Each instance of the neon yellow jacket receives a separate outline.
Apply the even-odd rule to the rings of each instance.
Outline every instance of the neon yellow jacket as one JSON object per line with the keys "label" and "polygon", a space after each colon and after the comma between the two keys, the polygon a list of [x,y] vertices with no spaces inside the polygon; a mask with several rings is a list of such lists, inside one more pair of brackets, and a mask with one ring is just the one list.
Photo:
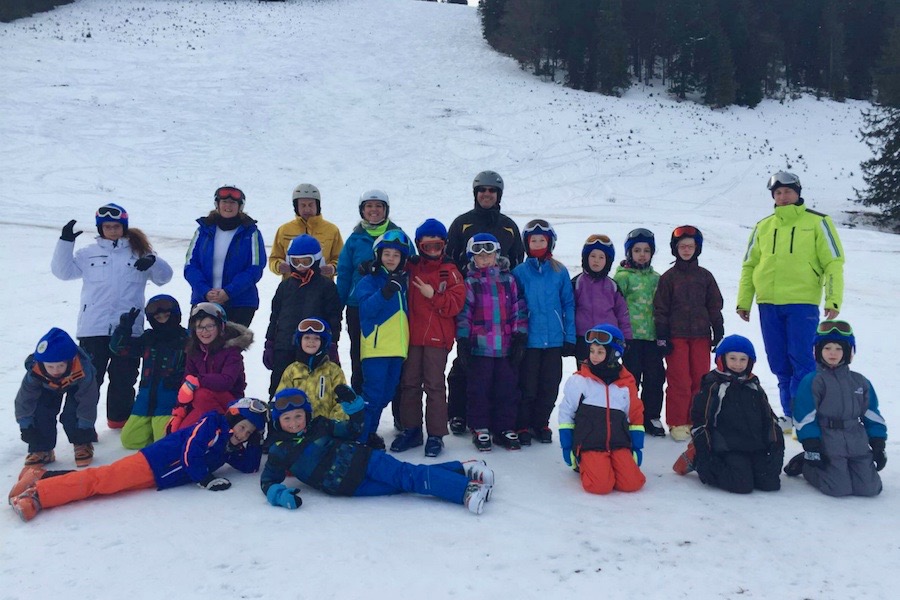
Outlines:
{"label": "neon yellow jacket", "polygon": [[810,304],[818,306],[821,302],[823,290],[825,295],[825,308],[840,310],[843,293],[843,276],[844,254],[840,240],[830,217],[806,208],[802,203],[776,207],[774,214],[759,221],[751,234],[744,258],[739,285],[737,309],[750,310],[755,295],[758,304]]}
{"label": "neon yellow jacket", "polygon": [[307,234],[315,238],[321,245],[323,258],[327,264],[336,267],[340,253],[344,244],[342,236],[336,225],[325,220],[320,214],[304,220],[300,217],[296,217],[290,221],[280,226],[276,232],[268,262],[268,266],[271,271],[285,279],[289,277],[279,272],[278,268],[280,263],[285,262],[287,249],[294,238],[302,234]]}
{"label": "neon yellow jacket", "polygon": [[300,389],[306,393],[312,407],[312,419],[322,415],[328,419],[340,421],[347,420],[347,416],[337,400],[334,390],[337,385],[346,383],[345,375],[340,366],[326,359],[319,363],[313,371],[304,363],[297,361],[290,364],[283,373],[276,392],[291,387]]}

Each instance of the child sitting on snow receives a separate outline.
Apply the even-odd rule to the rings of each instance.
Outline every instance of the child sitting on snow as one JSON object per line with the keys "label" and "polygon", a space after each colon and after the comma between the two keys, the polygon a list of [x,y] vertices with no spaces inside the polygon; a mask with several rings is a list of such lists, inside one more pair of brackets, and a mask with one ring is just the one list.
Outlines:
{"label": "child sitting on snow", "polygon": [[620,364],[624,341],[622,332],[613,325],[597,325],[587,331],[583,337],[589,346],[589,358],[580,364],[579,371],[569,378],[564,387],[564,396],[558,410],[560,442],[565,463],[580,473],[583,488],[589,493],[606,494],[614,490],[633,492],[642,488],[646,480],[640,469],[644,437],[642,404],[638,398],[633,376]]}
{"label": "child sitting on snow", "polygon": [[814,348],[817,370],[809,374],[801,381],[794,403],[793,416],[798,438],[805,450],[790,460],[784,471],[791,476],[802,474],[807,481],[829,496],[875,496],[883,490],[878,472],[886,465],[885,443],[887,435],[886,424],[879,411],[877,396],[869,379],[848,368],[855,351],[855,338],[851,326],[846,321],[824,321],[818,325]]}
{"label": "child sitting on snow", "polygon": [[474,514],[481,514],[484,502],[489,498],[495,476],[483,461],[451,462],[429,465],[419,465],[398,461],[381,450],[375,450],[356,441],[365,424],[364,401],[345,385],[339,385],[335,391],[348,420],[337,421],[322,417],[312,418],[312,408],[303,390],[288,388],[278,392],[270,404],[273,424],[268,459],[261,476],[261,487],[270,505],[294,510],[301,505],[298,488],[288,488],[282,483],[289,474],[305,483],[330,495],[349,496],[377,496],[404,493],[415,493],[434,496],[465,506]]}
{"label": "child sitting on snow", "polygon": [[723,339],[716,349],[716,367],[703,378],[700,391],[693,400],[691,414],[693,424],[692,439],[687,449],[674,464],[673,470],[682,475],[696,469],[702,483],[736,493],[749,493],[756,489],[764,491],[776,491],[780,489],[780,472],[784,454],[783,434],[758,379],[752,372],[756,359],[754,347],[748,338],[732,335]]}

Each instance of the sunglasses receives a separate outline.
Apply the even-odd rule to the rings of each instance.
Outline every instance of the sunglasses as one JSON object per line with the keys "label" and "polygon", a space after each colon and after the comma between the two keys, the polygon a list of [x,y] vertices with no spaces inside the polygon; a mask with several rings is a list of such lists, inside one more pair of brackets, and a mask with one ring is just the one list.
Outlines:
{"label": "sunglasses", "polygon": [[798,177],[792,173],[782,172],[778,172],[770,177],[767,184],[767,188],[771,191],[777,186],[782,185],[780,186],[800,185],[800,181]]}
{"label": "sunglasses", "polygon": [[228,186],[230,187],[222,187],[217,189],[215,193],[215,201],[230,200],[235,201],[239,203],[243,203],[245,199],[244,193],[238,188]]}
{"label": "sunglasses", "polygon": [[832,333],[837,333],[844,336],[849,336],[853,335],[853,331],[851,325],[845,321],[824,321],[818,325],[816,330],[818,335],[826,335]]}
{"label": "sunglasses", "polygon": [[633,230],[628,234],[627,239],[650,238],[654,238],[654,234],[650,230],[643,228],[639,228],[634,230]]}
{"label": "sunglasses", "polygon": [[296,269],[303,268],[308,268],[312,267],[315,261],[315,257],[312,255],[289,255],[288,258],[291,266]]}
{"label": "sunglasses", "polygon": [[302,319],[297,328],[298,333],[308,333],[310,332],[320,334],[324,333],[326,330],[326,326],[324,322],[318,319],[312,318]]}
{"label": "sunglasses", "polygon": [[498,243],[493,241],[472,242],[470,249],[471,253],[475,255],[486,253],[495,253],[499,251],[500,247]]}
{"label": "sunglasses", "polygon": [[475,188],[475,189],[477,193],[487,193],[496,194],[498,190],[499,189],[494,187],[488,186],[479,186]]}
{"label": "sunglasses", "polygon": [[272,406],[279,411],[283,411],[291,409],[303,409],[311,412],[312,410],[309,400],[299,395],[288,395],[275,399],[271,402]]}
{"label": "sunglasses", "polygon": [[593,329],[586,332],[584,338],[588,344],[608,345],[614,340],[613,335],[606,331]]}
{"label": "sunglasses", "polygon": [[422,252],[430,255],[434,255],[442,253],[446,245],[444,241],[430,241],[428,242],[420,242],[419,247]]}
{"label": "sunglasses", "polygon": [[104,218],[110,218],[118,220],[128,218],[127,212],[123,211],[116,207],[110,206],[101,206],[96,212],[96,216]]}
{"label": "sunglasses", "polygon": [[229,412],[233,413],[238,411],[238,409],[248,409],[252,412],[257,413],[264,414],[268,413],[268,408],[264,402],[256,398],[241,398],[229,407]]}
{"label": "sunglasses", "polygon": [[158,314],[169,313],[173,311],[174,306],[172,302],[167,300],[158,300],[148,304],[145,313],[150,316],[154,316]]}
{"label": "sunglasses", "polygon": [[697,235],[698,231],[696,227],[688,225],[677,227],[673,230],[673,236],[677,238],[677,237],[688,236],[693,236]]}

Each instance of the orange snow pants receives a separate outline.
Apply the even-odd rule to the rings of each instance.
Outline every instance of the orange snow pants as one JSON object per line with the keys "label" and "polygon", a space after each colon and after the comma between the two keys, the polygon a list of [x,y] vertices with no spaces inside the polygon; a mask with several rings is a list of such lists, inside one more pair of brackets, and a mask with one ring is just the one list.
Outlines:
{"label": "orange snow pants", "polygon": [[585,491],[596,494],[609,494],[613,489],[625,492],[633,492],[642,488],[647,480],[635,462],[630,449],[620,448],[611,452],[601,451],[583,451],[580,456],[579,468],[581,476],[582,485]]}
{"label": "orange snow pants", "polygon": [[709,338],[673,338],[671,341],[673,349],[671,353],[666,359],[666,422],[669,427],[691,425],[690,410],[692,400],[700,390],[702,377],[709,372],[711,359]]}
{"label": "orange snow pants", "polygon": [[143,454],[139,452],[108,465],[74,471],[61,475],[38,480],[36,486],[40,503],[43,508],[49,508],[88,498],[97,495],[107,495],[125,491],[152,488],[156,486],[152,470]]}

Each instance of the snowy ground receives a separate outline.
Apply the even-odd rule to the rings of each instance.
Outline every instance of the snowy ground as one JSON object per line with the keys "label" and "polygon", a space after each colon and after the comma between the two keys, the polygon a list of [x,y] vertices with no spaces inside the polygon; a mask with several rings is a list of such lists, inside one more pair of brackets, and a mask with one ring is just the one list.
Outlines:
{"label": "snowy ground", "polygon": [[[630,228],[647,225],[659,235],[658,271],[668,267],[666,237],[673,226],[691,222],[704,229],[706,244],[700,262],[715,273],[726,298],[726,331],[750,336],[762,354],[757,321],[745,325],[733,313],[742,248],[753,224],[772,210],[764,179],[786,165],[801,176],[809,204],[846,224],[853,186],[861,186],[858,163],[868,155],[857,136],[863,104],[802,100],[718,111],[671,100],[657,88],[637,87],[618,100],[539,82],[485,47],[472,7],[399,0],[326,0],[305,2],[80,0],[70,6],[0,27],[0,171],[3,175],[0,268],[10,306],[0,337],[0,486],[12,486],[25,451],[13,418],[12,401],[22,376],[22,360],[53,324],[74,331],[79,282],[60,283],[49,273],[49,259],[61,226],[72,217],[90,231],[93,211],[101,202],[120,201],[168,261],[179,266],[198,217],[209,211],[214,188],[232,182],[246,190],[248,210],[270,242],[276,227],[291,217],[290,190],[302,180],[322,189],[324,214],[348,234],[357,218],[356,197],[370,187],[390,193],[392,218],[410,231],[427,216],[449,221],[472,205],[470,181],[480,169],[497,169],[507,181],[503,209],[521,224],[538,215],[552,220],[560,236],[557,255],[576,273],[582,240],[591,232],[608,232],[619,246]],[[216,495],[189,486],[159,494],[144,492],[56,508],[23,525],[10,510],[0,517],[0,598],[112,597],[258,598],[277,594],[303,598],[471,597],[562,597],[596,592],[607,598],[888,598],[898,582],[897,444],[889,440],[884,494],[876,499],[829,499],[798,480],[784,480],[781,493],[740,497],[704,488],[694,476],[679,478],[669,467],[683,447],[668,439],[649,439],[645,453],[646,489],[633,495],[588,496],[563,464],[557,445],[487,455],[499,478],[494,499],[479,519],[452,505],[424,498],[337,499],[306,489],[301,511],[269,508],[253,476],[234,475],[232,490]],[[857,331],[859,354],[854,365],[874,381],[888,425],[900,422],[890,374],[900,368],[895,342],[898,237],[841,226],[847,256],[845,312]],[[249,394],[264,396],[267,382],[259,343],[247,353]],[[125,456],[116,433],[101,426],[97,465]],[[260,285],[264,302],[253,328],[262,333],[277,280],[267,272]],[[465,459],[474,454],[466,438],[448,438],[445,457]],[[178,276],[164,289],[187,304],[189,286]],[[57,468],[72,467],[71,448],[59,443]],[[761,359],[759,374],[774,400],[776,385]],[[402,458],[424,461],[416,449]],[[800,448],[788,440],[788,457]]]}

